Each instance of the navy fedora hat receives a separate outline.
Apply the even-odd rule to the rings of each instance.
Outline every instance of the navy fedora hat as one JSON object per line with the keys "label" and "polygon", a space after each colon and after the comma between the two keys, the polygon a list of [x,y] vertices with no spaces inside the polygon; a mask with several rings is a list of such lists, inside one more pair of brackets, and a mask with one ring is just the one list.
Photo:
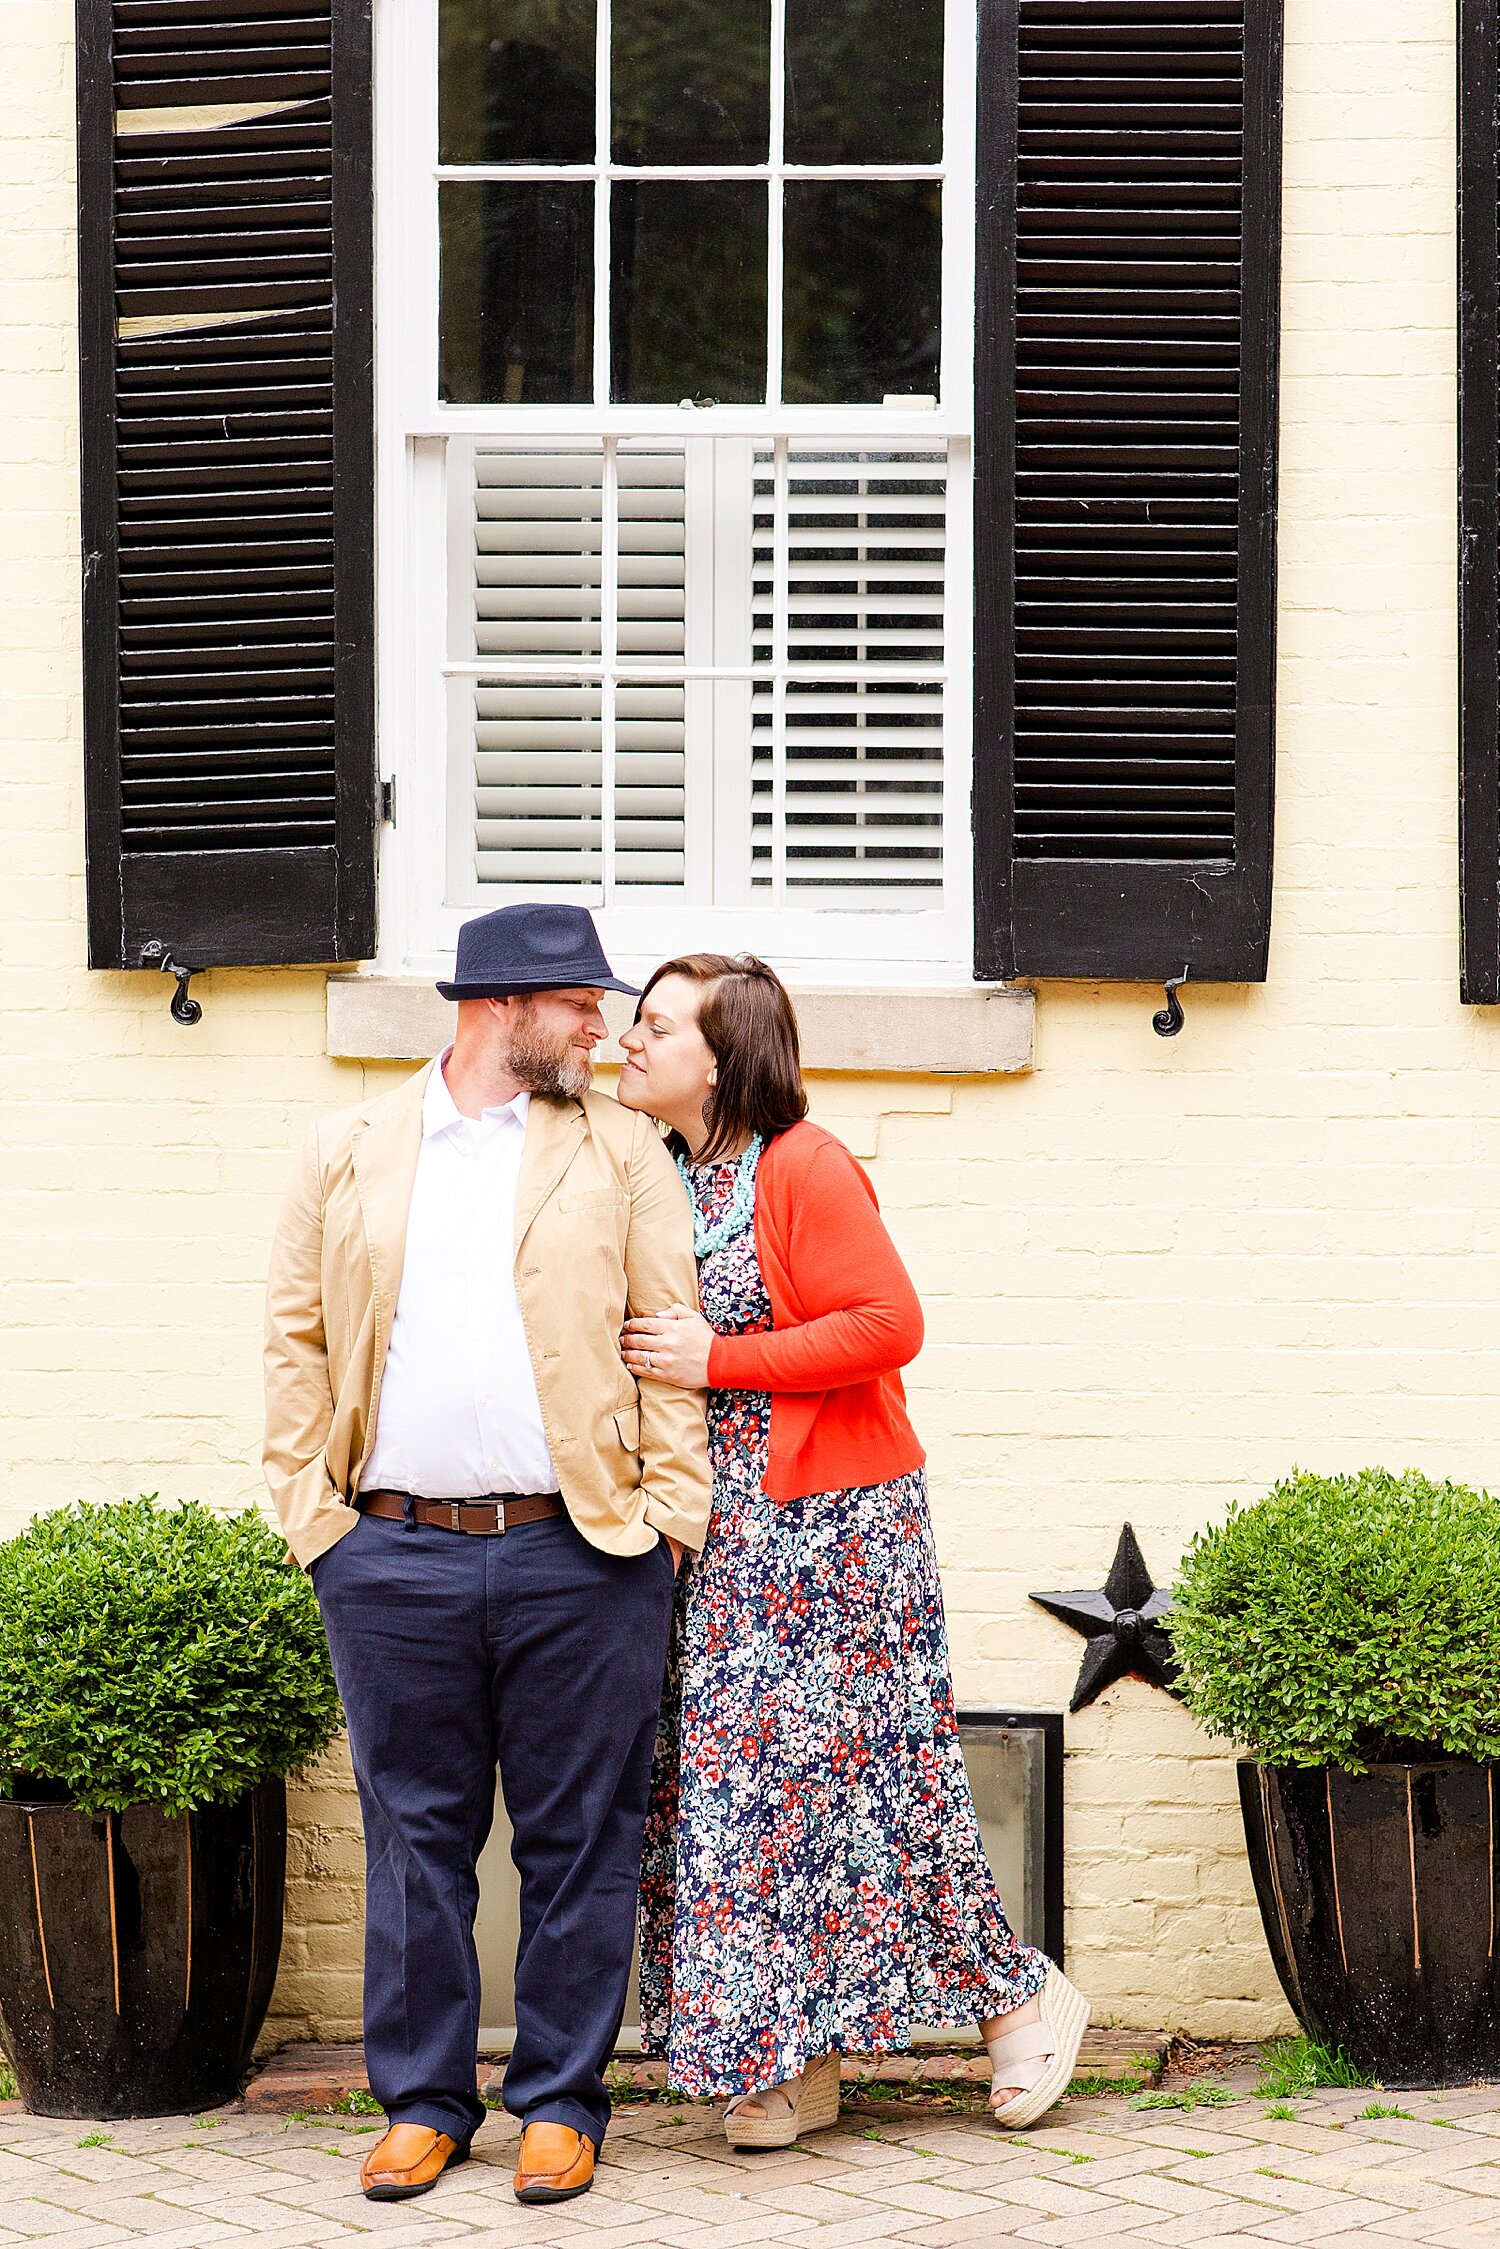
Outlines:
{"label": "navy fedora hat", "polygon": [[565,904],[517,903],[464,922],[458,934],[454,979],[436,985],[446,1000],[507,996],[567,988],[602,988],[638,997],[638,989],[614,977],[604,953],[591,915],[586,908]]}

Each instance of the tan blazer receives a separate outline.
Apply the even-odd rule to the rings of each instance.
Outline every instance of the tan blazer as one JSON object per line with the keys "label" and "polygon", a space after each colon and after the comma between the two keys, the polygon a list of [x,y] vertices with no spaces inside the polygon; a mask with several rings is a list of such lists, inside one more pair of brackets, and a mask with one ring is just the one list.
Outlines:
{"label": "tan blazer", "polygon": [[[516,1209],[516,1279],[549,1448],[571,1518],[593,1545],[619,1555],[643,1553],[663,1531],[695,1550],[703,1544],[712,1499],[702,1394],[652,1382],[640,1391],[619,1357],[618,1333],[624,1315],[697,1300],[690,1203],[660,1138],[645,1118],[592,1091],[579,1100],[533,1097],[529,1112]],[[267,1298],[265,1475],[291,1552],[305,1568],[354,1526],[352,1502],[373,1444],[382,1375],[399,1291],[429,1065],[399,1088],[314,1124],[283,1208],[273,1246]]]}

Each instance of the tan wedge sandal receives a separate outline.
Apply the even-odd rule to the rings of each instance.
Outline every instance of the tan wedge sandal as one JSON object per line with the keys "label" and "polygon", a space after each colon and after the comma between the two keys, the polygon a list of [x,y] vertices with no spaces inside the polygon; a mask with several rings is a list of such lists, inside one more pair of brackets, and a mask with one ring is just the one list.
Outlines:
{"label": "tan wedge sandal", "polygon": [[1091,2015],[1088,2002],[1054,1964],[1039,1998],[1042,2019],[985,2041],[992,2066],[992,2085],[1020,2087],[1007,2102],[992,2111],[996,2124],[1007,2129],[1024,2128],[1039,2119],[1062,2096],[1073,2077],[1080,2044]]}
{"label": "tan wedge sandal", "polygon": [[[840,2098],[840,2055],[832,2052],[810,2061],[799,2075],[779,2085],[735,2097],[724,2114],[724,2131],[729,2144],[735,2148],[770,2149],[790,2146],[804,2133],[830,2126],[838,2121]],[[763,2113],[746,2115],[742,2110],[744,2102],[758,2103]]]}

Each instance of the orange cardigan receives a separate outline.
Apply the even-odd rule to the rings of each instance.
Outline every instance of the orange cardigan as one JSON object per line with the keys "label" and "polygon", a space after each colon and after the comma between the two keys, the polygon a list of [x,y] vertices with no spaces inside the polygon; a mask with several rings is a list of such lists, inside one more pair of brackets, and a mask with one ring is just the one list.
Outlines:
{"label": "orange cardigan", "polygon": [[759,1164],[754,1222],[756,1247],[775,1322],[770,1332],[717,1337],[710,1349],[708,1380],[711,1387],[767,1391],[772,1401],[766,1493],[779,1501],[884,1483],[917,1469],[926,1457],[908,1418],[899,1368],[915,1357],[923,1339],[922,1313],[915,1291],[880,1217],[874,1189],[859,1163],[836,1137],[807,1121],[772,1139]]}

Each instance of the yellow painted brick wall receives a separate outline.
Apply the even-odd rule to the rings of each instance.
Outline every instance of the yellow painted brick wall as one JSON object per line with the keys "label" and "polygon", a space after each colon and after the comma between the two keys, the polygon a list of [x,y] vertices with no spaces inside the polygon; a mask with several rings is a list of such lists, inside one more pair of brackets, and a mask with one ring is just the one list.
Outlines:
{"label": "yellow painted brick wall", "polygon": [[[1000,1083],[822,1082],[817,1110],[867,1156],[929,1309],[929,1341],[911,1386],[931,1463],[960,1697],[1056,1709],[1067,1702],[1081,1643],[1026,1603],[1032,1588],[1097,1583],[1127,1517],[1163,1577],[1195,1527],[1286,1469],[1382,1462],[1493,1483],[1500,1479],[1499,1219],[1488,1167],[1500,1157],[1500,1028],[1458,1004],[1456,967],[1454,109],[1452,0],[1289,0],[1277,885],[1270,982],[1263,988],[1192,993],[1181,1039],[1156,1040],[1146,990],[1045,987],[1033,1077]],[[65,0],[0,0],[0,758],[0,1410],[0,1533],[51,1503],[154,1487],[236,1505],[257,1498],[259,1296],[267,1236],[289,1153],[309,1115],[358,1095],[362,1073],[325,1059],[322,979],[306,973],[215,975],[197,1030],[170,1024],[166,981],[85,973],[79,732],[70,11]],[[1248,2035],[1284,2021],[1244,1869],[1230,1761],[1170,1701],[1127,1683],[1069,1725],[1069,1908],[1074,1967],[1108,2019]],[[287,1947],[273,2027],[340,2035],[358,2013],[358,1838],[345,1761],[297,1791]]]}

